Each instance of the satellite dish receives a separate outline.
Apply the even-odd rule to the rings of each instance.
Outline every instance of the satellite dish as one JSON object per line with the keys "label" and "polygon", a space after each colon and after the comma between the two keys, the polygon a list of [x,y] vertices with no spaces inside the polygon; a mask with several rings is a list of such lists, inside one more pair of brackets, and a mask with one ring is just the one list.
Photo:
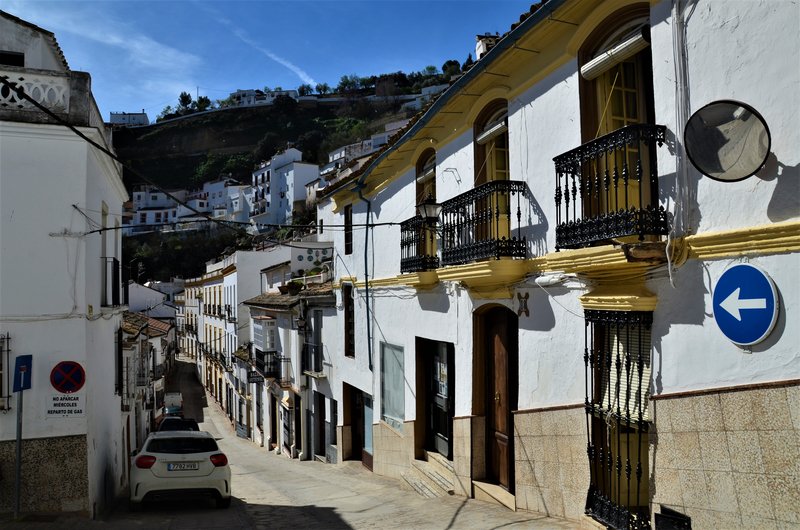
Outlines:
{"label": "satellite dish", "polygon": [[771,147],[771,136],[765,120],[758,112],[747,104],[730,100],[723,100],[710,103],[695,112],[688,121],[684,133],[684,140],[688,156],[693,165],[703,174],[713,179],[725,182],[733,182],[742,180],[755,174],[765,163]]}

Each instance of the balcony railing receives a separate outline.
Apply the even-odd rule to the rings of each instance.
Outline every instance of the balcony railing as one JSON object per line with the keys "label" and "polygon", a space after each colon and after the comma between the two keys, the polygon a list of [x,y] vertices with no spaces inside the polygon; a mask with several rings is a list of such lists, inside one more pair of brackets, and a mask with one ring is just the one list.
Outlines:
{"label": "balcony railing", "polygon": [[322,354],[323,350],[321,344],[305,343],[303,347],[303,371],[311,373],[316,376],[323,374],[323,356]]}
{"label": "balcony railing", "polygon": [[519,234],[523,207],[527,210],[530,192],[526,183],[521,181],[497,180],[488,182],[443,203],[441,215],[442,249],[442,264],[446,266],[463,264],[491,258],[498,259],[502,257],[525,258],[527,253],[526,239]]}
{"label": "balcony railing", "polygon": [[255,351],[255,368],[266,378],[280,378],[280,374],[279,357],[275,351],[263,352],[257,349]]}
{"label": "balcony railing", "polygon": [[635,236],[641,241],[647,236],[663,236],[669,233],[669,221],[667,213],[658,203],[658,183],[656,145],[661,146],[665,140],[665,126],[643,124],[627,126],[554,158],[557,181],[555,193],[556,211],[556,249],[585,247],[615,238]]}
{"label": "balcony railing", "polygon": [[426,224],[421,216],[417,215],[401,223],[401,273],[407,273],[433,270],[439,267],[439,258],[435,253],[434,238],[436,237],[434,229]]}
{"label": "balcony railing", "polygon": [[292,383],[294,379],[292,371],[291,358],[289,357],[279,357],[278,359],[280,367],[280,375],[278,381],[280,387],[285,388],[291,388]]}
{"label": "balcony railing", "polygon": [[102,281],[101,306],[106,307],[119,306],[121,296],[120,263],[117,258],[101,257],[102,265]]}

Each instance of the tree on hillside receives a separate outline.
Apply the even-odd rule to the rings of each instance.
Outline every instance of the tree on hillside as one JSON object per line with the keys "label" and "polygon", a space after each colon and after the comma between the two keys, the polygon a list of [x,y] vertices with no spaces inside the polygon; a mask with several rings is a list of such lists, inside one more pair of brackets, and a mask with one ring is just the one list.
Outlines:
{"label": "tree on hillside", "polygon": [[329,93],[330,92],[330,88],[328,84],[326,83],[318,83],[315,88],[316,88],[316,92],[320,94],[321,95],[325,95]]}
{"label": "tree on hillside", "polygon": [[310,84],[302,84],[298,86],[298,95],[302,97],[302,96],[306,96],[311,94],[313,90],[313,89]]}
{"label": "tree on hillside", "polygon": [[175,112],[173,108],[169,105],[167,105],[161,112],[157,117],[156,120],[157,122],[166,119]]}
{"label": "tree on hillside", "polygon": [[354,92],[360,88],[360,79],[357,75],[353,74],[354,75],[343,75],[341,78],[336,91],[340,93],[350,93]]}
{"label": "tree on hillside", "polygon": [[451,59],[442,64],[442,72],[445,77],[449,79],[452,75],[455,75],[461,72],[461,65],[457,60]]}
{"label": "tree on hillside", "polygon": [[471,67],[474,62],[471,53],[469,53],[467,58],[462,65],[462,71],[466,71]]}
{"label": "tree on hillside", "polygon": [[179,107],[177,110],[179,113],[184,114],[188,113],[192,106],[192,96],[187,92],[181,92],[178,99],[179,103]]}
{"label": "tree on hillside", "polygon": [[199,96],[195,104],[196,111],[202,112],[214,107],[213,106],[211,100],[206,96]]}
{"label": "tree on hillside", "polygon": [[436,67],[432,65],[429,65],[424,68],[423,72],[422,72],[424,76],[428,77],[437,76],[439,72],[439,71]]}
{"label": "tree on hillside", "polygon": [[278,146],[281,142],[281,139],[277,133],[270,131],[265,133],[263,137],[260,139],[255,148],[252,155],[253,160],[257,163],[263,160],[264,161],[268,160],[278,151]]}

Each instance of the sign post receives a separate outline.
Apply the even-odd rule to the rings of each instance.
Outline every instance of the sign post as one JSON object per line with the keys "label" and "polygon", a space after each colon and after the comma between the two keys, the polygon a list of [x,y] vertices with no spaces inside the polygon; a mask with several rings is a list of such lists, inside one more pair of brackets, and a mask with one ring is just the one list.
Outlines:
{"label": "sign post", "polygon": [[763,341],[773,329],[778,317],[778,303],[779,299],[776,287],[771,278],[759,268],[749,264],[738,264],[725,271],[718,280],[713,295],[713,307],[714,317],[722,333],[735,344],[744,347],[748,347]]}
{"label": "sign post", "polygon": [[17,420],[16,433],[16,450],[15,483],[14,516],[15,520],[19,517],[20,509],[21,473],[22,451],[22,446],[21,442],[22,436],[23,400],[23,396],[24,390],[31,388],[32,365],[32,355],[24,355],[16,357],[13,391],[18,393]]}

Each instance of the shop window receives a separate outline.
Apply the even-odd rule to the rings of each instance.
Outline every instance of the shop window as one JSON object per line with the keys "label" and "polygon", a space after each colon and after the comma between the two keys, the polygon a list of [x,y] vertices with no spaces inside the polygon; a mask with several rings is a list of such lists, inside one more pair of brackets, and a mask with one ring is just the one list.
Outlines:
{"label": "shop window", "polygon": [[394,428],[400,430],[404,421],[404,399],[405,391],[404,354],[403,348],[385,343],[381,343],[381,419]]}

